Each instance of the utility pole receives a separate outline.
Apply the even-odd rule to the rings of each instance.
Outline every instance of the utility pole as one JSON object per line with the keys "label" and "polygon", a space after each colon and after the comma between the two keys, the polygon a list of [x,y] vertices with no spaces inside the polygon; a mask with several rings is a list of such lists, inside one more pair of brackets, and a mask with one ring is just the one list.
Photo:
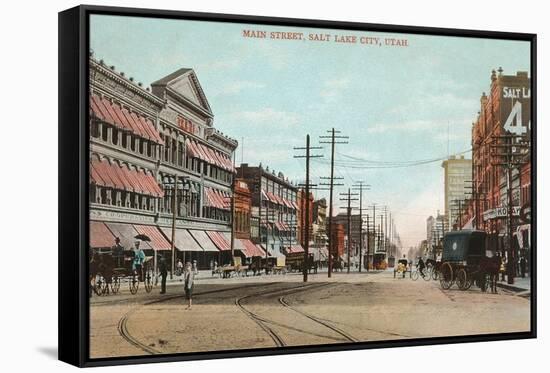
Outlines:
{"label": "utility pole", "polygon": [[[349,139],[348,136],[335,135],[341,132],[336,130],[333,128],[327,131],[331,134],[328,136],[320,136],[321,141],[320,142],[321,144],[325,143],[331,145],[331,162],[330,181],[328,184],[330,188],[329,197],[329,216],[328,221],[329,231],[328,240],[329,246],[328,275],[329,279],[332,275],[333,259],[333,241],[332,237],[333,231],[333,192],[334,186],[344,184],[334,184],[334,179],[343,179],[341,178],[334,178],[334,164],[335,144],[348,144],[348,141],[336,141],[339,139]],[[330,141],[324,140],[322,139],[330,139]],[[326,184],[320,184],[323,185],[328,185]]]}
{"label": "utility pole", "polygon": [[[372,231],[373,239],[372,258],[372,269],[374,269],[374,259],[376,250],[377,242],[376,223],[376,203],[372,203],[373,213],[373,220],[372,224],[373,228],[373,233]],[[368,267],[368,263],[367,263],[367,269]]]}
{"label": "utility pole", "polygon": [[347,193],[341,193],[341,196],[345,196],[345,198],[340,198],[341,201],[347,201],[347,207],[340,207],[347,209],[347,232],[348,236],[347,245],[347,273],[350,274],[350,268],[351,246],[352,241],[351,226],[351,215],[352,209],[351,202],[359,200],[356,198],[352,198],[352,196],[357,196],[357,193],[351,193],[351,189],[349,187]]}
{"label": "utility pole", "polygon": [[173,194],[172,215],[172,221],[171,244],[171,268],[170,279],[172,279],[175,271],[175,234],[176,230],[177,208],[177,191],[178,177],[176,173],[174,176],[174,185],[172,190]]}
{"label": "utility pole", "polygon": [[494,143],[491,147],[494,156],[501,159],[492,166],[499,166],[505,169],[507,176],[507,227],[508,243],[507,280],[508,284],[514,284],[514,279],[516,272],[516,263],[517,259],[513,243],[513,220],[514,216],[513,212],[514,208],[513,203],[513,169],[517,168],[526,163],[525,159],[529,154],[530,145],[525,136],[512,134],[506,134],[498,136],[493,136]]}
{"label": "utility pole", "polygon": [[[362,259],[363,237],[363,208],[362,210],[363,202],[363,191],[370,190],[370,185],[366,184],[362,181],[357,181],[353,189],[359,190],[359,215],[360,219],[359,236],[359,272],[363,271],[362,270]],[[367,234],[367,246],[368,244],[368,232]],[[368,251],[367,253],[367,261],[368,259]],[[367,225],[368,227],[368,222]]]}
{"label": "utility pole", "polygon": [[306,147],[293,148],[296,150],[305,150],[307,154],[298,156],[294,156],[294,158],[305,158],[306,162],[305,196],[306,200],[305,209],[304,235],[305,237],[304,241],[305,245],[304,250],[303,277],[303,282],[307,282],[308,278],[309,260],[309,245],[310,223],[310,199],[309,201],[310,193],[310,187],[312,186],[310,183],[310,158],[318,158],[323,156],[321,155],[311,155],[310,152],[313,149],[322,149],[322,147],[310,147],[310,136],[308,133],[306,136]]}
{"label": "utility pole", "polygon": [[366,267],[367,273],[369,270],[369,262],[370,244],[370,229],[369,216],[367,213],[366,217],[367,221],[367,236],[366,255]]}
{"label": "utility pole", "polygon": [[[235,191],[236,179],[234,174],[232,175],[231,198],[230,202],[231,216],[231,240],[230,244],[231,252],[231,265],[234,266],[235,264],[234,260],[235,232]],[[236,155],[233,155],[233,169],[235,169],[235,159]]]}

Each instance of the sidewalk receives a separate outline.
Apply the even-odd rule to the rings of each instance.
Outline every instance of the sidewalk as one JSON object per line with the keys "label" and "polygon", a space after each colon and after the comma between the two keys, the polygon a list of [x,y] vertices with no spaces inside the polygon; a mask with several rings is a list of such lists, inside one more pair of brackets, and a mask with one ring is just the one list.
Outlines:
{"label": "sidewalk", "polygon": [[531,279],[530,277],[520,278],[522,277],[517,277],[515,278],[514,279],[514,284],[508,284],[507,281],[499,281],[497,282],[497,286],[504,289],[515,292],[526,292],[530,293],[531,291]]}

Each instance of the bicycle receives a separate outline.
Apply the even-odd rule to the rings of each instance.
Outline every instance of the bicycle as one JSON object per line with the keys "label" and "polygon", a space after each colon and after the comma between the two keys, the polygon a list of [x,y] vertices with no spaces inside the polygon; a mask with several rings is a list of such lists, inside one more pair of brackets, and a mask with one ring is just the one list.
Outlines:
{"label": "bicycle", "polygon": [[411,278],[414,282],[415,281],[421,276],[425,281],[429,281],[431,278],[431,276],[426,268],[423,268],[425,269],[421,272],[419,269],[415,269],[411,274]]}

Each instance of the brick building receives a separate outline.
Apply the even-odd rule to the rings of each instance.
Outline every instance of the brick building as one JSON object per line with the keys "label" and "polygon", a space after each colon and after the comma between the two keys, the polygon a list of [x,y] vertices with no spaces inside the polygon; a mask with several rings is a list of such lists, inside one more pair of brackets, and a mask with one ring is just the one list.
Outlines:
{"label": "brick building", "polygon": [[[242,163],[237,169],[238,178],[247,183],[251,194],[251,219],[258,224],[258,236],[252,235],[251,239],[256,243],[267,249],[270,256],[280,256],[287,252],[299,252],[304,250],[297,242],[298,234],[299,207],[298,202],[298,188],[293,184],[280,172],[276,173],[268,167],[258,166],[251,166]],[[256,229],[253,223],[250,230]]]}
{"label": "brick building", "polygon": [[[515,160],[521,159],[520,163],[512,164],[510,170],[512,178],[512,202],[513,212],[512,227],[518,236],[529,237],[530,224],[520,218],[521,207],[528,208],[531,204],[530,124],[531,120],[530,107],[530,79],[527,72],[518,72],[514,75],[504,75],[501,68],[497,72],[492,70],[489,94],[483,93],[480,99],[480,109],[476,120],[472,126],[472,139],[473,167],[472,171],[473,187],[472,197],[464,214],[464,219],[473,219],[475,228],[486,230],[490,235],[491,248],[503,251],[507,245],[507,239],[508,175],[508,166],[505,159],[497,153],[502,154],[505,141],[501,136],[508,135],[520,136],[516,140],[529,146],[528,148],[515,148],[507,150],[516,153],[522,151],[519,157],[514,156]],[[526,239],[518,244],[528,249],[531,243]]]}

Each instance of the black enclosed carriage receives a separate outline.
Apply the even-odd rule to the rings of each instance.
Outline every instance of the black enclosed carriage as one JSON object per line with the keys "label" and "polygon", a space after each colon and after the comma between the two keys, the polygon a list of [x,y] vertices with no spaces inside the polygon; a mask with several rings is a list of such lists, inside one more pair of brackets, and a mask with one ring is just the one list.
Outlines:
{"label": "black enclosed carriage", "polygon": [[443,244],[442,262],[439,271],[439,278],[442,289],[450,289],[455,282],[460,290],[468,290],[474,283],[484,291],[486,290],[489,271],[489,265],[493,260],[487,257],[486,234],[484,231],[472,230],[464,230],[446,233],[444,237]]}

